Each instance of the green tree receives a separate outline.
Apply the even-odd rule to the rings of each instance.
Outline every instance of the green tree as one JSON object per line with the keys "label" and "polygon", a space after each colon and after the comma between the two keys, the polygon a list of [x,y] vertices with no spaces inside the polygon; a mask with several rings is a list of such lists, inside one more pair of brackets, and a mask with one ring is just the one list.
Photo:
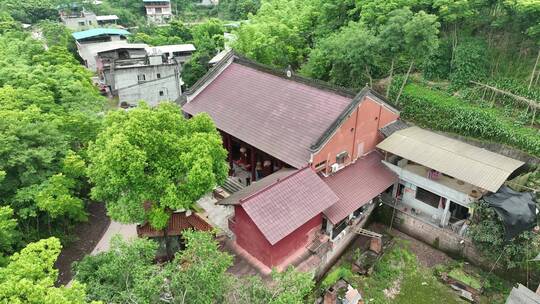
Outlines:
{"label": "green tree", "polygon": [[367,26],[376,28],[383,24],[385,24],[390,16],[390,12],[399,9],[408,8],[417,13],[420,10],[426,10],[430,8],[431,0],[388,0],[384,1],[376,0],[356,0],[356,8],[360,13],[360,21]]}
{"label": "green tree", "polygon": [[394,67],[397,59],[399,63],[399,57],[406,51],[406,44],[403,38],[405,34],[404,30],[405,24],[413,18],[413,13],[408,7],[391,11],[385,24],[381,26],[380,31],[379,38],[381,42],[381,49],[384,55],[392,60],[389,75],[389,82],[387,87],[386,96],[388,97],[390,88],[392,84],[393,79]]}
{"label": "green tree", "polygon": [[233,45],[233,48],[246,56],[264,64],[271,65],[278,67],[285,67],[290,65],[294,68],[299,67],[306,57],[309,51],[309,47],[312,43],[314,23],[316,18],[316,7],[313,0],[306,1],[298,0],[273,0],[271,1],[263,1],[257,15],[250,17],[249,22],[242,24],[240,28],[236,31],[238,38]]}
{"label": "green tree", "polygon": [[247,19],[249,14],[255,14],[260,6],[260,0],[224,0],[219,2],[218,7],[219,11],[224,19],[229,20],[243,20]]}
{"label": "green tree", "polygon": [[[228,166],[226,162],[226,152],[222,145],[221,138],[209,116],[202,114],[188,120],[184,118],[179,108],[175,104],[164,103],[152,109],[144,105],[130,111],[116,111],[108,113],[105,119],[103,130],[89,149],[90,162],[88,174],[94,185],[90,193],[94,199],[106,202],[108,213],[113,219],[125,223],[142,223],[148,221],[153,228],[166,230],[171,212],[178,209],[191,210],[198,199],[224,181],[227,176]],[[150,202],[151,208],[145,208],[144,202]]]}
{"label": "green tree", "polygon": [[173,261],[167,267],[166,272],[170,282],[169,290],[175,303],[203,304],[206,303],[223,303],[227,290],[227,285],[229,280],[229,276],[225,271],[232,265],[233,257],[227,253],[221,251],[212,233],[199,232],[190,230],[191,231],[184,231],[182,236],[186,242],[186,249],[178,253]]}
{"label": "green tree", "polygon": [[415,62],[424,62],[438,47],[439,43],[439,39],[438,37],[440,24],[437,20],[437,16],[429,14],[423,11],[420,11],[413,16],[410,21],[403,26],[404,34],[405,46],[410,62],[409,68],[396,98],[395,104],[399,104],[399,99],[402,93],[404,87],[407,82]]}
{"label": "green tree", "polygon": [[363,24],[359,23],[351,22],[348,26],[344,27],[338,32],[320,41],[311,53],[308,61],[302,68],[301,73],[311,77],[329,81],[338,85],[343,86],[357,88],[364,86],[366,82],[372,83],[373,75],[373,69],[381,59],[379,55],[379,41]]}
{"label": "green tree", "polygon": [[153,263],[158,244],[153,241],[139,238],[128,242],[117,235],[112,238],[110,250],[93,255],[89,255],[74,265],[74,278],[86,285],[88,299],[102,301],[106,303],[158,303],[164,283],[164,276],[159,266]]}
{"label": "green tree", "polygon": [[[0,36],[0,143],[0,167],[5,173],[5,178],[0,183],[0,205],[11,207],[19,227],[21,240],[17,240],[16,244],[22,244],[40,239],[42,235],[65,235],[67,227],[72,227],[73,222],[84,218],[84,207],[82,203],[87,197],[87,179],[84,174],[69,175],[65,172],[64,163],[66,159],[72,152],[84,159],[88,140],[93,140],[100,127],[100,112],[103,108],[104,101],[90,79],[92,75],[80,65],[62,42],[45,49],[42,42],[32,39],[29,33],[20,31],[9,31]],[[66,35],[63,27],[51,26],[51,41],[59,40]],[[62,200],[64,204],[57,204],[60,197],[65,198],[69,196],[69,200]],[[77,213],[73,208],[61,209],[67,206],[76,207]],[[50,229],[43,229],[45,222]],[[65,213],[58,213],[60,209],[71,214]]]}
{"label": "green tree", "polygon": [[4,255],[12,253],[15,244],[19,239],[19,233],[17,229],[17,221],[13,217],[14,213],[10,206],[2,206],[0,209],[0,266],[4,266]]}
{"label": "green tree", "polygon": [[0,269],[0,302],[5,303],[54,304],[81,304],[86,303],[86,299],[85,286],[76,281],[73,282],[70,287],[61,286],[55,288],[54,283],[58,274],[58,270],[53,267],[61,249],[60,241],[56,238],[42,239],[38,242],[29,244],[23,249],[19,253],[15,253],[10,259],[8,265]]}
{"label": "green tree", "polygon": [[452,27],[452,47],[451,66],[452,68],[455,56],[455,52],[458,45],[458,36],[459,26],[468,20],[476,16],[477,12],[474,7],[474,1],[470,0],[433,0],[433,7],[437,9],[439,13],[439,17],[449,25],[449,27]]}
{"label": "green tree", "polygon": [[483,41],[479,39],[467,39],[457,46],[455,50],[453,67],[450,75],[450,79],[453,85],[459,87],[468,85],[471,80],[478,81],[484,79],[487,75],[487,70],[488,64],[487,60],[488,56],[487,50],[488,50],[487,44]]}

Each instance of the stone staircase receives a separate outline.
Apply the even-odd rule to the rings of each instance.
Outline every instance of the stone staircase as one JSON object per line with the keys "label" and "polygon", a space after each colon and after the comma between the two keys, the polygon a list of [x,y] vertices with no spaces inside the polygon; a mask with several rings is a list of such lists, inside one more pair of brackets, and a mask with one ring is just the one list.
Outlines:
{"label": "stone staircase", "polygon": [[244,188],[246,187],[234,179],[235,178],[229,177],[221,187],[224,190],[228,193],[231,194],[239,191]]}

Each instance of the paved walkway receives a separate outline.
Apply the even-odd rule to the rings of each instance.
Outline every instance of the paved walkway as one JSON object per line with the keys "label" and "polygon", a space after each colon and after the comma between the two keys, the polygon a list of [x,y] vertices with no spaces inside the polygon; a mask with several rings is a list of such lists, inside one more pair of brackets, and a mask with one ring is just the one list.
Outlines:
{"label": "paved walkway", "polygon": [[200,207],[204,209],[206,216],[211,224],[215,227],[217,227],[224,232],[230,237],[232,237],[232,233],[228,226],[228,220],[233,214],[233,207],[228,207],[215,204],[217,200],[210,194],[200,199],[197,203]]}
{"label": "paved walkway", "polygon": [[101,252],[109,250],[110,246],[110,242],[113,236],[117,234],[121,235],[124,240],[129,240],[137,237],[136,228],[136,224],[122,224],[118,222],[112,221],[111,222],[107,230],[97,244],[93,250],[91,254],[94,255]]}

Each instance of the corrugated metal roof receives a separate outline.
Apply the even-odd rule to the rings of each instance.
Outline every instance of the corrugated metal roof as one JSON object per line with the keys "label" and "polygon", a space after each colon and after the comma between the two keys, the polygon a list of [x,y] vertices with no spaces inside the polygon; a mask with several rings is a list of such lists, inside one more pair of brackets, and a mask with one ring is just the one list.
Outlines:
{"label": "corrugated metal roof", "polygon": [[96,16],[96,20],[99,21],[106,21],[117,20],[120,18],[116,15],[99,15],[101,16]]}
{"label": "corrugated metal roof", "polygon": [[[193,212],[190,216],[186,216],[185,212],[179,212],[172,214],[169,220],[168,231],[168,235],[173,236],[181,235],[184,230],[191,229],[202,231],[208,231],[212,230],[212,226],[198,215]],[[163,236],[163,231],[152,228],[149,223],[146,223],[142,225],[137,225],[137,233],[139,236],[150,237],[159,237]]]}
{"label": "corrugated metal roof", "polygon": [[235,61],[229,65],[197,95],[190,101],[183,106],[183,110],[192,115],[205,112],[211,116],[219,129],[296,168],[302,168],[310,161],[310,147],[335,121],[351,102],[352,98],[341,95],[331,91],[275,75]]}
{"label": "corrugated metal roof", "polygon": [[441,135],[418,127],[411,127],[396,132],[379,144],[378,148],[438,171],[463,181],[495,193],[507,179],[512,172],[524,164],[523,162]]}
{"label": "corrugated metal roof", "polygon": [[126,36],[131,34],[127,31],[122,29],[106,28],[94,28],[96,29],[91,29],[83,31],[78,32],[74,32],[72,35],[76,40],[80,40],[104,35],[121,35]]}
{"label": "corrugated metal roof", "polygon": [[120,41],[114,41],[81,45],[80,49],[84,49],[85,52],[94,56],[98,54],[98,53],[121,49],[145,49],[149,45],[141,43],[133,43],[135,44],[128,43],[124,40]]}
{"label": "corrugated metal roof", "polygon": [[192,52],[196,50],[195,46],[192,44],[178,44],[176,45],[167,45],[159,46],[147,47],[147,51],[150,53],[160,52],[164,53],[183,52]]}
{"label": "corrugated metal roof", "polygon": [[370,154],[358,159],[355,163],[350,165],[334,174],[322,179],[339,198],[339,201],[324,211],[325,216],[334,224],[336,224],[367,203],[392,185],[398,177],[381,163],[382,157],[378,152],[371,152]]}
{"label": "corrugated metal roof", "polygon": [[506,301],[506,304],[540,304],[540,295],[537,294],[523,285],[519,283],[517,288],[513,287]]}
{"label": "corrugated metal roof", "polygon": [[245,199],[241,205],[268,241],[273,245],[288,235],[319,214],[330,206],[338,201],[338,198],[332,191],[309,166],[284,178],[272,185]]}

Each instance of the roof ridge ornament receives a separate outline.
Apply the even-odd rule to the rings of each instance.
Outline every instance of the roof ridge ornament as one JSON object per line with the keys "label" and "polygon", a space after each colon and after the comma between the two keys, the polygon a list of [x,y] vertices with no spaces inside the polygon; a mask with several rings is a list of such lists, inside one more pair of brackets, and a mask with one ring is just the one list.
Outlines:
{"label": "roof ridge ornament", "polygon": [[289,78],[291,78],[293,75],[293,71],[291,65],[288,65],[288,66],[285,71],[286,72],[286,76]]}

